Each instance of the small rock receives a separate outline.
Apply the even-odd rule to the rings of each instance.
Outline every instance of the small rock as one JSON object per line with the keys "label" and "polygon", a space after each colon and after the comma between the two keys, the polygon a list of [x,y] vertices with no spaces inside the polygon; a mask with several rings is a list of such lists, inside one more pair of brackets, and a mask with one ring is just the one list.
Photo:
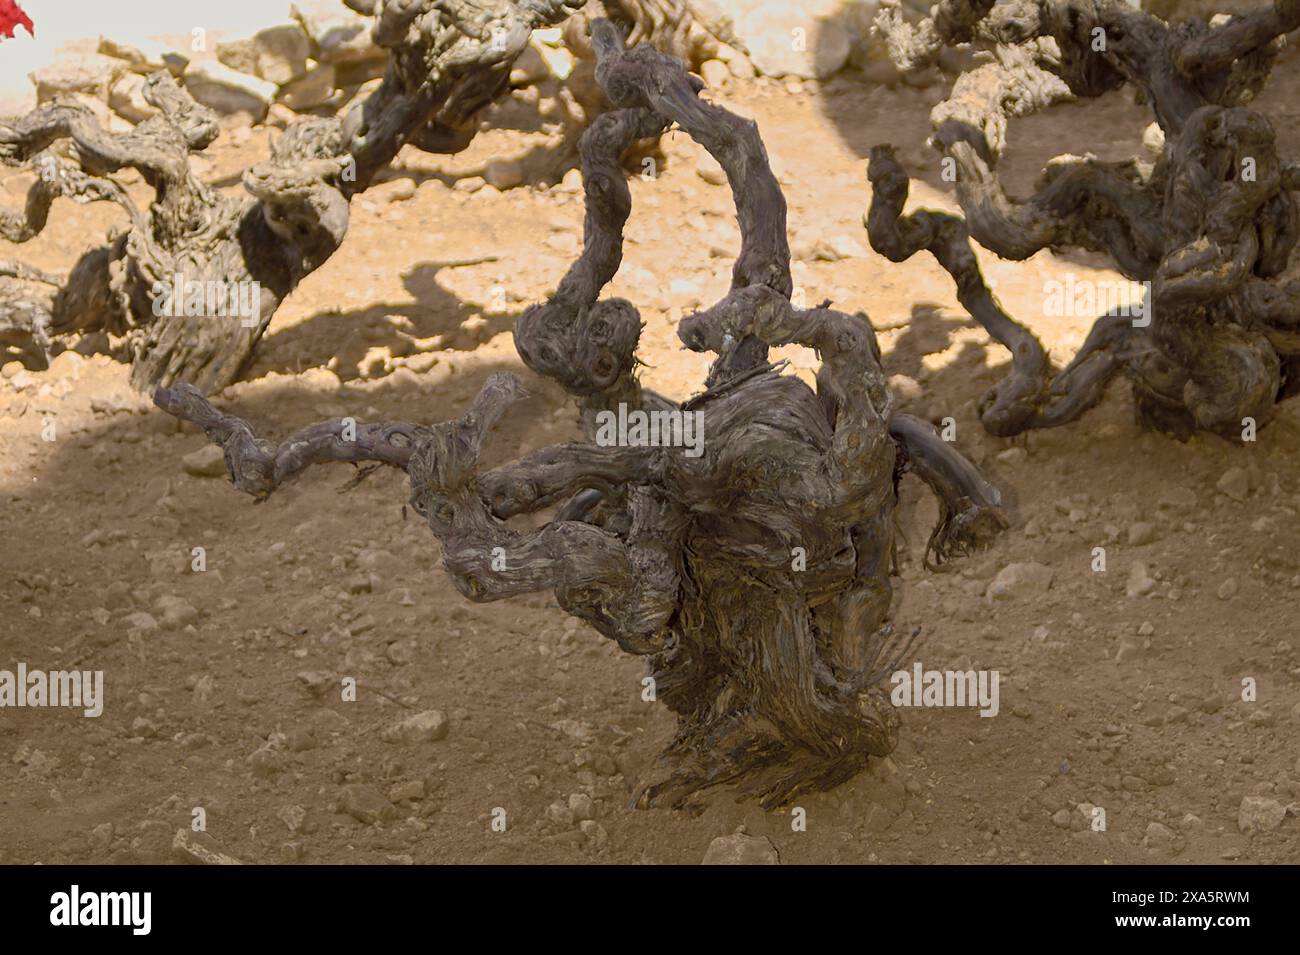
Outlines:
{"label": "small rock", "polygon": [[185,828],[178,830],[172,842],[172,853],[182,861],[207,865],[242,865],[241,861],[219,850],[214,838],[208,833],[197,833]]}
{"label": "small rock", "polygon": [[1012,600],[1045,593],[1051,586],[1054,573],[1050,567],[1036,562],[1012,563],[1003,568],[989,585],[985,596],[990,600]]}
{"label": "small rock", "polygon": [[727,183],[727,177],[724,169],[711,154],[705,151],[701,151],[696,163],[696,171],[700,178],[707,183],[720,186]]}
{"label": "small rock", "polygon": [[277,94],[277,86],[250,74],[238,72],[216,62],[203,61],[190,65],[184,76],[184,83],[187,90],[196,101],[223,115],[246,114],[252,123],[260,123],[266,116],[271,103]]}
{"label": "small rock", "polygon": [[1216,596],[1221,600],[1230,600],[1238,593],[1238,584],[1235,578],[1229,577],[1220,584],[1216,591]]}
{"label": "small rock", "polygon": [[382,732],[382,739],[387,743],[416,743],[438,741],[446,738],[448,731],[448,722],[446,717],[440,710],[427,710],[393,724]]}
{"label": "small rock", "polygon": [[374,190],[377,198],[393,203],[407,201],[415,197],[417,190],[416,182],[409,178],[400,178],[384,184],[384,188],[380,191]]}
{"label": "small rock", "polygon": [[1226,470],[1215,486],[1223,493],[1235,501],[1243,501],[1248,496],[1250,484],[1248,472],[1240,467],[1233,467]]}
{"label": "small rock", "polygon": [[1150,822],[1145,830],[1144,844],[1150,847],[1160,848],[1170,846],[1175,838],[1174,832],[1166,826],[1158,822]]}
{"label": "small rock", "polygon": [[715,59],[711,59],[703,62],[700,67],[699,74],[704,81],[707,88],[714,89],[722,88],[732,75],[727,64]]}
{"label": "small rock", "polygon": [[1279,827],[1286,816],[1286,807],[1277,800],[1258,796],[1247,796],[1242,799],[1239,809],[1238,823],[1240,831],[1249,832],[1270,831]]}
{"label": "small rock", "polygon": [[512,160],[494,160],[487,163],[484,169],[483,178],[488,184],[502,191],[516,187],[522,184],[525,178],[523,166],[520,162]]}
{"label": "small rock", "polygon": [[35,87],[38,104],[44,104],[60,94],[84,93],[106,103],[109,91],[115,81],[126,69],[125,64],[118,59],[98,54],[90,54],[57,59],[51,64],[28,75]]}
{"label": "small rock", "polygon": [[832,75],[844,66],[851,52],[852,42],[847,28],[841,21],[827,17],[834,14],[841,5],[840,0],[800,0],[800,2],[773,2],[745,5],[735,16],[732,29],[747,51],[753,64],[761,74],[773,77],[797,77],[807,79],[819,79]]}
{"label": "small rock", "polygon": [[1131,565],[1129,574],[1126,584],[1126,593],[1128,597],[1133,598],[1149,594],[1156,587],[1156,582],[1150,577],[1145,563],[1137,561]]}
{"label": "small rock", "polygon": [[182,598],[172,595],[162,595],[155,602],[155,610],[159,612],[161,625],[167,629],[180,629],[198,619],[200,612],[191,604]]}
{"label": "small rock", "polygon": [[584,793],[573,793],[568,798],[568,807],[572,813],[574,818],[580,821],[590,820],[594,818],[595,811],[593,801],[590,796]]}
{"label": "small rock", "polygon": [[214,444],[207,444],[202,447],[182,457],[181,462],[185,472],[197,477],[215,478],[224,476],[228,473],[223,449],[219,446]]}
{"label": "small rock", "polygon": [[285,771],[285,763],[283,754],[269,743],[260,747],[245,758],[245,764],[249,766],[254,775],[260,778],[272,779]]}
{"label": "small rock", "polygon": [[1128,543],[1133,546],[1142,546],[1154,542],[1157,538],[1156,526],[1149,522],[1135,522],[1128,527]]}
{"label": "small rock", "polygon": [[276,100],[297,112],[312,110],[330,103],[334,96],[337,80],[334,64],[318,64],[305,74],[294,79],[281,87]]}
{"label": "small rock", "polygon": [[561,179],[560,186],[560,190],[567,193],[576,193],[583,190],[583,179],[581,170],[577,168],[573,168],[566,171]]}
{"label": "small rock", "polygon": [[150,633],[156,631],[159,626],[157,620],[150,614],[146,612],[140,611],[129,614],[125,617],[123,622],[129,630],[136,630],[142,633]]}
{"label": "small rock", "polygon": [[329,0],[307,0],[291,5],[291,15],[302,27],[315,46],[313,53],[318,61],[332,63],[355,63],[383,56],[383,51],[373,44],[371,33],[374,20],[347,9],[343,4]]}
{"label": "small rock", "polygon": [[596,851],[602,849],[607,845],[608,837],[606,830],[596,821],[588,819],[579,822],[579,829],[586,838],[589,846]]}
{"label": "small rock", "polygon": [[248,38],[232,42],[216,44],[216,56],[221,63],[237,71],[253,75],[277,85],[286,84],[303,76],[307,71],[307,62],[310,52],[310,42],[303,28],[298,23],[287,23],[264,28]]}
{"label": "small rock", "polygon": [[916,400],[922,397],[923,393],[921,386],[914,378],[901,374],[897,374],[890,377],[888,382],[891,392],[902,401]]}
{"label": "small rock", "polygon": [[110,822],[106,822],[94,827],[91,834],[91,844],[96,847],[102,849],[107,849],[111,843],[114,835],[114,825]]}
{"label": "small rock", "polygon": [[721,836],[712,840],[701,864],[710,865],[780,865],[779,855],[774,845],[765,837],[754,837],[739,830],[730,836]]}
{"label": "small rock", "polygon": [[547,809],[546,814],[548,821],[561,828],[571,828],[576,820],[572,810],[563,803],[557,801],[550,804]]}
{"label": "small rock", "polygon": [[146,40],[128,45],[106,37],[100,36],[97,53],[123,61],[127,68],[139,74],[145,75],[165,69],[178,78],[185,70],[189,62],[189,57],[166,44],[156,41]]}
{"label": "small rock", "polygon": [[394,785],[390,790],[389,797],[392,802],[397,803],[422,800],[426,793],[426,786],[424,780],[418,779]]}
{"label": "small rock", "polygon": [[299,805],[287,805],[277,811],[276,816],[285,824],[289,831],[295,833],[301,831],[306,818],[306,809]]}
{"label": "small rock", "polygon": [[367,825],[372,825],[395,818],[398,814],[397,809],[375,787],[365,784],[354,784],[343,787],[338,806],[339,810]]}

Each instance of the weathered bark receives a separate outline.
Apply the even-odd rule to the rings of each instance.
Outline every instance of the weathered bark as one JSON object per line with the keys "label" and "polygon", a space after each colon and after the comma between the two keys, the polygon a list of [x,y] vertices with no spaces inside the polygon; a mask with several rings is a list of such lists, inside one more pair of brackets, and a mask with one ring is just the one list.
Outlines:
{"label": "weathered bark", "polygon": [[[85,253],[60,289],[21,311],[9,299],[0,309],[0,324],[16,327],[43,308],[50,335],[97,329],[128,334],[133,354],[132,383],[143,389],[184,380],[211,391],[235,380],[283,299],[340,246],[349,225],[348,200],[366,187],[406,142],[437,151],[462,150],[472,136],[474,113],[508,89],[510,67],[536,27],[559,23],[580,0],[386,0],[375,7],[374,39],[391,54],[381,87],[339,119],[304,119],[292,125],[274,146],[271,157],[245,172],[246,197],[226,197],[200,182],[191,171],[188,153],[205,148],[217,136],[216,116],[193,101],[165,72],[150,77],[143,95],[161,113],[124,134],[107,133],[87,109],[73,104],[50,103],[17,120],[0,121],[0,163],[34,163],[40,174],[22,211],[0,211],[0,235],[13,242],[26,241],[42,230],[53,197],[115,201],[129,211],[130,228],[122,238]],[[142,214],[109,176],[122,168],[136,168],[156,195]],[[178,283],[199,283],[203,299],[185,296],[178,308],[171,307],[166,292]],[[71,170],[46,150],[64,139],[74,145],[80,168]]]}
{"label": "weathered bark", "polygon": [[[1066,423],[1100,400],[1108,379],[1120,371],[1131,380],[1143,424],[1182,437],[1202,429],[1240,440],[1247,418],[1260,426],[1270,418],[1277,400],[1292,390],[1297,344],[1293,331],[1300,309],[1295,283],[1278,284],[1300,235],[1296,165],[1278,157],[1273,129],[1265,117],[1246,107],[1267,79],[1282,35],[1300,27],[1300,2],[1284,0],[1213,28],[1195,19],[1172,27],[1120,0],[943,0],[920,25],[908,25],[890,8],[876,21],[902,68],[930,63],[943,45],[969,41],[990,48],[995,61],[959,77],[949,98],[932,111],[933,143],[952,165],[964,220],[927,210],[903,217],[907,180],[886,146],[873,151],[869,176],[875,190],[866,225],[874,248],[898,262],[925,248],[952,274],[963,306],[1012,352],[1012,373],[980,400],[981,419],[991,432],[1002,435]],[[1148,285],[1149,325],[1112,314],[1101,317],[1080,352],[1067,368],[1055,375],[1035,337],[999,309],[979,274],[969,242],[971,238],[1002,257],[1022,261],[1041,249],[1080,248],[1109,255],[1121,274]],[[1007,120],[1069,97],[1095,97],[1128,83],[1141,91],[1163,133],[1163,153],[1152,166],[1061,156],[1046,168],[1034,196],[1019,202],[1006,195],[995,168],[1005,146]]]}
{"label": "weathered bark", "polygon": [[[363,425],[345,442],[339,421],[313,425],[278,446],[259,437],[245,421],[217,411],[191,386],[157,390],[155,401],[168,412],[200,425],[222,447],[236,486],[262,500],[309,463],[333,460],[375,462],[405,469],[411,481],[411,503],[441,542],[444,568],[460,592],[476,602],[551,589],[562,608],[647,661],[658,698],[678,715],[678,731],[662,756],[663,770],[633,796],[639,805],[685,806],[703,791],[729,784],[771,807],[808,790],[835,786],[896,745],[899,717],[877,685],[912,642],[895,638],[890,618],[897,481],[913,469],[941,499],[941,519],[928,550],[937,559],[983,544],[1005,527],[997,490],[922,421],[894,413],[873,329],[862,316],[792,306],[784,203],[754,125],[698,98],[699,86],[679,62],[643,45],[627,51],[615,26],[599,19],[592,24],[600,80],[615,108],[600,119],[581,143],[587,202],[584,250],[549,301],[527,310],[515,337],[523,360],[579,397],[590,441],[545,448],[486,474],[477,469],[485,434],[521,391],[512,375],[494,374],[463,418],[432,426],[398,423]],[[728,170],[743,236],[731,292],[720,302],[683,320],[678,332],[685,346],[718,355],[708,388],[680,405],[642,390],[635,377],[639,316],[630,302],[598,297],[617,269],[631,198],[617,159],[632,139],[674,123],[700,141]],[[618,407],[701,416],[704,440],[698,448],[601,439],[596,416]],[[766,360],[767,348],[790,343],[815,348],[823,359],[816,390]],[[542,528],[520,533],[507,519],[554,505],[561,510]]]}
{"label": "weathered bark", "polygon": [[734,37],[714,33],[720,28],[701,19],[689,0],[586,0],[585,6],[564,25],[565,45],[583,60],[594,63],[596,55],[591,45],[590,26],[596,19],[608,19],[627,36],[628,46],[648,45],[695,68],[718,52],[720,42],[733,42]]}

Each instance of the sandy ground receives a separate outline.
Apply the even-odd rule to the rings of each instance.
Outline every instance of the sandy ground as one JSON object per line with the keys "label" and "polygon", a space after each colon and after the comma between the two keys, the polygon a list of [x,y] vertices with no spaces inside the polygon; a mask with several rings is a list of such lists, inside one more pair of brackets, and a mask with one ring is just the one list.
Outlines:
{"label": "sandy ground", "polygon": [[[173,837],[204,809],[208,845],[248,862],[699,862],[711,839],[743,827],[771,838],[785,862],[1300,862],[1300,825],[1291,813],[1271,832],[1238,831],[1243,797],[1300,801],[1300,679],[1296,627],[1299,421],[1293,401],[1245,447],[1202,436],[1184,444],[1138,430],[1122,383],[1080,423],[1013,442],[987,436],[974,418],[974,399],[1005,371],[1006,356],[956,305],[950,280],[927,256],[894,266],[871,252],[859,220],[869,201],[864,158],[870,144],[891,140],[914,176],[913,203],[953,208],[923,138],[940,88],[887,90],[844,77],[795,91],[773,81],[737,82],[713,94],[757,118],[788,198],[796,249],[817,238],[856,240],[860,256],[795,264],[806,297],[866,311],[881,332],[886,370],[920,382],[907,410],[957,421],[959,445],[1006,489],[1014,526],[992,550],[930,574],[919,563],[934,507],[911,478],[905,484],[899,627],[923,627],[926,668],[999,670],[1002,711],[992,719],[968,710],[908,710],[898,751],[840,789],[802,799],[808,829],[720,793],[701,815],[625,808],[673,728],[670,713],[640,699],[641,664],[561,612],[547,594],[484,606],[465,603],[439,571],[439,545],[404,505],[405,476],[383,472],[342,494],[350,469],[315,470],[259,507],[220,480],[187,475],[180,459],[205,441],[129,393],[126,367],[106,355],[60,358],[52,369],[0,382],[0,596],[0,665],[104,670],[108,702],[97,720],[66,710],[0,710],[0,862],[170,861]],[[495,129],[454,161],[404,151],[386,183],[358,198],[345,246],[282,307],[246,379],[220,398],[276,435],[329,414],[436,421],[459,414],[490,371],[515,370],[533,393],[492,438],[489,464],[577,435],[572,407],[559,390],[521,368],[508,334],[514,317],[556,284],[581,242],[581,197],[563,188],[468,191],[456,174],[527,140],[520,130]],[[675,134],[657,180],[636,180],[625,262],[612,288],[641,307],[646,382],[679,398],[700,388],[706,360],[678,348],[673,328],[683,312],[724,292],[737,244],[728,192],[696,174],[697,147]],[[1015,123],[1006,168],[1022,195],[1047,157],[1067,150],[1118,158],[1136,152],[1147,113],[1120,96]],[[1064,361],[1083,340],[1090,318],[1044,316],[1044,282],[1067,275],[1116,280],[1095,258],[1042,254],[1023,264],[982,256],[1000,299]],[[58,268],[117,220],[113,210],[58,202],[40,239],[0,254]],[[1262,103],[1290,155],[1300,153],[1300,75],[1290,59]],[[226,134],[208,151],[201,175],[237,189],[237,172],[267,148],[260,129],[243,143]],[[1003,602],[986,599],[987,584],[1005,564],[1032,560],[1052,568],[1051,588]],[[445,740],[385,743],[384,729],[428,708],[449,717]],[[15,205],[26,180],[0,178],[0,205]],[[1136,563],[1152,580],[1147,596],[1125,595]],[[360,685],[355,703],[340,700],[336,680],[350,674]],[[1234,467],[1242,489],[1235,499],[1216,487]],[[497,124],[523,126],[521,106],[499,110]],[[1089,828],[1088,805],[1106,809],[1106,832]],[[461,268],[439,264],[479,254],[499,259]],[[207,571],[190,572],[193,547],[206,548]],[[793,352],[797,373],[810,374],[812,355]],[[1093,572],[1093,548],[1106,548],[1107,571]],[[1242,701],[1242,679],[1256,681],[1257,702]],[[47,416],[57,422],[57,440],[40,440]],[[506,832],[490,825],[496,808],[506,810]]]}

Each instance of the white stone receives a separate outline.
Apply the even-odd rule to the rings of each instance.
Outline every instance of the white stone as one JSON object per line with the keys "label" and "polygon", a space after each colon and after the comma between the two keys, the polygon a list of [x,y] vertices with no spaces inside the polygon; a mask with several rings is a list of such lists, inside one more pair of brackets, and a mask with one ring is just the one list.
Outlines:
{"label": "white stone", "polygon": [[107,103],[109,89],[117,78],[126,68],[122,61],[98,53],[60,59],[28,75],[35,88],[38,103],[44,103],[61,94],[80,93],[91,95]]}
{"label": "white stone", "polygon": [[314,56],[318,61],[338,64],[361,61],[383,56],[383,51],[374,44],[371,38],[372,20],[349,10],[336,0],[310,0],[291,6],[291,15],[303,28],[315,47]]}
{"label": "white stone", "polygon": [[336,85],[336,67],[332,64],[327,63],[314,66],[310,71],[282,87],[278,96],[278,101],[297,111],[305,111],[325,105],[334,97]]}
{"label": "white stone", "polygon": [[195,100],[223,115],[247,113],[255,124],[265,118],[269,107],[277,93],[276,85],[249,74],[241,73],[219,63],[205,61],[192,65],[184,76],[185,86]]}
{"label": "white stone", "polygon": [[745,47],[754,66],[761,74],[774,77],[792,76],[807,79],[821,79],[832,75],[846,64],[851,50],[851,35],[839,15],[840,0],[787,0],[783,2],[746,0],[734,16],[734,30]]}
{"label": "white stone", "polygon": [[285,23],[263,29],[247,39],[217,45],[216,54],[219,61],[237,71],[250,74],[279,85],[295,80],[307,73],[310,42],[303,27],[297,23]]}
{"label": "white stone", "polygon": [[111,38],[100,36],[98,50],[100,54],[120,60],[132,71],[143,74],[147,74],[165,69],[174,76],[180,76],[185,70],[191,58],[166,44],[147,40],[131,44],[121,43]]}

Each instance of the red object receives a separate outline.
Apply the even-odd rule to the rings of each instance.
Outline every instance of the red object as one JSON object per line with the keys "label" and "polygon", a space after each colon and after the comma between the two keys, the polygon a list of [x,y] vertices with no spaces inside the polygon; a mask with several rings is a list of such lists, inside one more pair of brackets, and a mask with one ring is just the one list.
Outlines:
{"label": "red object", "polygon": [[0,0],[0,37],[13,38],[17,26],[23,26],[30,35],[34,37],[34,27],[30,18],[17,4],[14,0]]}

